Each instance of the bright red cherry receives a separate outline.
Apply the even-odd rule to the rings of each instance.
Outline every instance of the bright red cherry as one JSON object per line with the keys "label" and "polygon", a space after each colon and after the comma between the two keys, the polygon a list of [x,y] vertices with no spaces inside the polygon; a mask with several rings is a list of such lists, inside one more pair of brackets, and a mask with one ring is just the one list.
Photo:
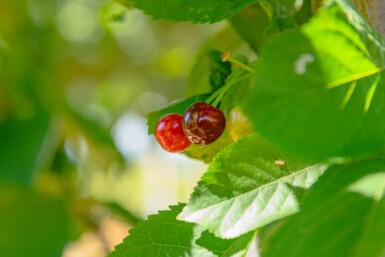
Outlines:
{"label": "bright red cherry", "polygon": [[164,149],[169,152],[180,152],[184,150],[190,146],[191,142],[187,138],[183,130],[182,126],[182,122],[183,116],[180,114],[169,114],[164,116],[157,122],[155,130],[155,136],[157,141],[162,147]]}
{"label": "bright red cherry", "polygon": [[196,102],[191,105],[187,108],[183,117],[183,129],[188,139],[193,143],[199,145],[205,145],[213,143],[217,139],[221,136],[225,129],[226,125],[226,121],[223,112],[219,109],[212,106],[204,102]]}

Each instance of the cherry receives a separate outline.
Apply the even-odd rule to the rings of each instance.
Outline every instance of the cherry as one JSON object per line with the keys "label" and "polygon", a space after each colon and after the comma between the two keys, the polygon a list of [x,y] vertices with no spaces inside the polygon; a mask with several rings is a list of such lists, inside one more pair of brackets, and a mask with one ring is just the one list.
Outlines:
{"label": "cherry", "polygon": [[236,141],[254,132],[253,131],[250,121],[244,114],[240,107],[234,107],[230,112],[227,119],[227,130],[229,134],[234,141]]}
{"label": "cherry", "polygon": [[188,139],[193,143],[199,145],[206,145],[212,143],[221,136],[225,129],[226,125],[226,121],[223,112],[219,109],[212,106],[204,102],[197,102],[192,104],[187,108],[183,117],[183,129]]}
{"label": "cherry", "polygon": [[157,122],[155,130],[155,136],[158,143],[167,151],[175,153],[176,152],[180,152],[184,150],[189,147],[191,143],[186,136],[183,130],[182,126],[182,122],[183,116],[180,114],[171,113],[173,114],[168,114],[164,116]]}

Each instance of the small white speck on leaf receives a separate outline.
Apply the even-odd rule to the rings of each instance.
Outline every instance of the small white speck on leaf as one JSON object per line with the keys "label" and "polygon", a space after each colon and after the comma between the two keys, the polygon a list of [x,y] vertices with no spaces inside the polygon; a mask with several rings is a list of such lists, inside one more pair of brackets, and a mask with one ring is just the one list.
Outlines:
{"label": "small white speck on leaf", "polygon": [[295,61],[294,68],[294,72],[299,75],[302,75],[306,73],[307,67],[308,64],[313,62],[315,59],[313,55],[308,53],[303,53],[305,54],[301,54],[297,60]]}

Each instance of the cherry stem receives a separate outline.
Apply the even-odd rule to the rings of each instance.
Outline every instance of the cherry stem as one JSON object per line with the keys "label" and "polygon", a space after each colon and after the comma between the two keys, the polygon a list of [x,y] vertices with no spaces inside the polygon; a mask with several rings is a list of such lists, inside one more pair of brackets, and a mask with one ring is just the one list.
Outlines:
{"label": "cherry stem", "polygon": [[205,101],[207,104],[211,104],[209,103],[213,102],[214,98],[215,100],[216,98],[222,90],[224,88],[222,87],[218,89]]}
{"label": "cherry stem", "polygon": [[229,61],[233,66],[241,68],[252,73],[255,73],[255,71],[250,67],[232,57],[229,51],[224,51],[226,52],[222,53],[221,58],[222,62],[224,62]]}
{"label": "cherry stem", "polygon": [[247,77],[248,76],[241,76],[243,77],[236,76],[238,77],[234,77],[227,82],[223,87],[216,91],[213,95],[218,95],[215,99],[215,100],[212,105],[212,106],[217,107],[217,106],[225,94],[230,88],[231,86]]}

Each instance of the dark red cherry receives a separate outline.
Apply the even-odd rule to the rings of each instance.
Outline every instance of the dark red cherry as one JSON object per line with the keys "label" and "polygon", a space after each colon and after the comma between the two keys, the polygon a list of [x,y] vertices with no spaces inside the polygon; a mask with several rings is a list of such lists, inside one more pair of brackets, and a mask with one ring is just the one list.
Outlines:
{"label": "dark red cherry", "polygon": [[155,130],[155,135],[157,142],[161,145],[164,150],[171,152],[180,152],[184,150],[190,146],[191,142],[187,138],[183,130],[182,126],[182,122],[183,116],[180,114],[169,114],[164,116],[157,122]]}
{"label": "dark red cherry", "polygon": [[226,125],[226,121],[223,112],[219,109],[212,106],[204,102],[196,102],[191,105],[187,108],[183,117],[183,128],[186,135],[189,140],[193,143],[199,145],[205,145],[213,143],[217,139],[221,136],[225,129]]}

